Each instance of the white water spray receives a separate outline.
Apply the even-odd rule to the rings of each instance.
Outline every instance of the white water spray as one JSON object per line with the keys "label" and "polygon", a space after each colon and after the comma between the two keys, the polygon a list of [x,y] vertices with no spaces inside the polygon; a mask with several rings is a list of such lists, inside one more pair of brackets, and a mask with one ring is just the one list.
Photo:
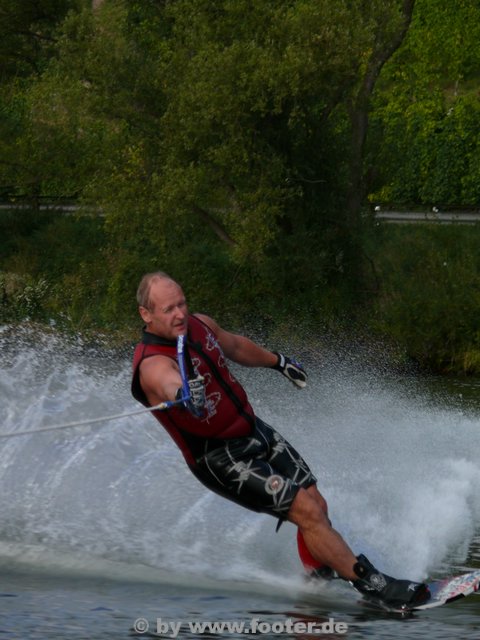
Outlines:
{"label": "white water spray", "polygon": [[[102,573],[111,572],[113,566],[124,576],[168,576],[169,581],[192,575],[228,581],[280,582],[302,576],[294,545],[295,529],[288,523],[275,535],[275,520],[243,509],[206,491],[188,471],[178,450],[152,415],[130,416],[116,424],[0,440],[0,565],[19,559],[33,567],[47,564]],[[408,386],[349,369],[339,372],[335,366],[324,366],[321,373],[310,367],[309,386],[303,392],[295,389],[275,371],[236,369],[259,416],[277,428],[301,452],[318,477],[318,486],[329,502],[332,521],[356,552],[363,552],[384,571],[418,580],[445,564],[464,563],[471,539],[480,526],[479,465],[480,430],[477,416],[431,402],[418,381]],[[0,344],[4,358],[0,374],[0,393],[4,407],[1,432],[47,427],[52,424],[127,412],[138,407],[130,395],[130,357],[111,356],[108,352],[86,348],[81,342],[64,344],[58,335],[3,329]]]}

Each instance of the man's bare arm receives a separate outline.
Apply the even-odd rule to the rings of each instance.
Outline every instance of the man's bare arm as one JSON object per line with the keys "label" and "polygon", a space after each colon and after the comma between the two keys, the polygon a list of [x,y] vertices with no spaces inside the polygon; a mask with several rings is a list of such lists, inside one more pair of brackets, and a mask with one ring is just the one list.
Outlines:
{"label": "man's bare arm", "polygon": [[174,401],[177,391],[182,385],[181,377],[177,363],[170,358],[162,355],[157,355],[146,358],[142,361],[140,367],[140,382],[149,402],[153,405],[166,401]]}
{"label": "man's bare arm", "polygon": [[277,363],[278,359],[277,355],[255,343],[251,340],[243,336],[231,333],[221,328],[213,319],[208,316],[200,314],[195,315],[210,328],[215,335],[226,357],[235,362],[244,366],[259,367],[272,367]]}

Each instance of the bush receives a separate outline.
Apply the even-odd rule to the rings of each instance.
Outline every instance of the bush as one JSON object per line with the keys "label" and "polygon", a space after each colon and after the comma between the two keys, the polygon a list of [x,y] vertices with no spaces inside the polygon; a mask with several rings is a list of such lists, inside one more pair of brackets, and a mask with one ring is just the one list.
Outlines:
{"label": "bush", "polygon": [[8,322],[30,318],[45,320],[45,313],[46,301],[48,298],[50,287],[46,279],[42,277],[37,279],[34,278],[29,275],[21,275],[13,273],[4,272],[0,272],[0,293],[1,301],[0,322]]}
{"label": "bush", "polygon": [[373,249],[382,287],[379,297],[375,304],[374,324],[381,332],[392,336],[404,346],[408,354],[423,366],[442,372],[471,373],[480,372],[480,331],[478,323],[478,311],[480,303],[480,256],[478,249],[480,238],[480,226],[389,225],[381,229],[378,245]]}

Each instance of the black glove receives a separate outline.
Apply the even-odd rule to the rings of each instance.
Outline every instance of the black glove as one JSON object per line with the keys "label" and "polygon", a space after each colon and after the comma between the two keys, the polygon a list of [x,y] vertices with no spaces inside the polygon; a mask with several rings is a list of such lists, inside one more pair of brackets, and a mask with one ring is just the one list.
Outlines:
{"label": "black glove", "polygon": [[[202,417],[206,401],[204,377],[198,374],[196,377],[188,380],[189,393],[190,397],[188,401],[185,404],[190,411],[197,417]],[[177,392],[176,397],[177,399],[181,399],[183,395],[183,390],[181,387]]]}
{"label": "black glove", "polygon": [[296,361],[277,352],[272,352],[278,357],[278,361],[272,368],[280,372],[299,388],[304,388],[307,383],[307,375],[301,364]]}

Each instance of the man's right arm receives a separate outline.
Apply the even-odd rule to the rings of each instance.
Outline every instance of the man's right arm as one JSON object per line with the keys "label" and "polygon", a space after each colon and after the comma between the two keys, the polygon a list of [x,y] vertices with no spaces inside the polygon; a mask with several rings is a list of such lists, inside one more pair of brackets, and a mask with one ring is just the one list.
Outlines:
{"label": "man's right arm", "polygon": [[175,400],[178,389],[182,386],[182,382],[179,369],[177,363],[171,358],[161,355],[157,355],[146,358],[140,363],[140,383],[145,394],[150,404],[155,405],[161,402]]}

